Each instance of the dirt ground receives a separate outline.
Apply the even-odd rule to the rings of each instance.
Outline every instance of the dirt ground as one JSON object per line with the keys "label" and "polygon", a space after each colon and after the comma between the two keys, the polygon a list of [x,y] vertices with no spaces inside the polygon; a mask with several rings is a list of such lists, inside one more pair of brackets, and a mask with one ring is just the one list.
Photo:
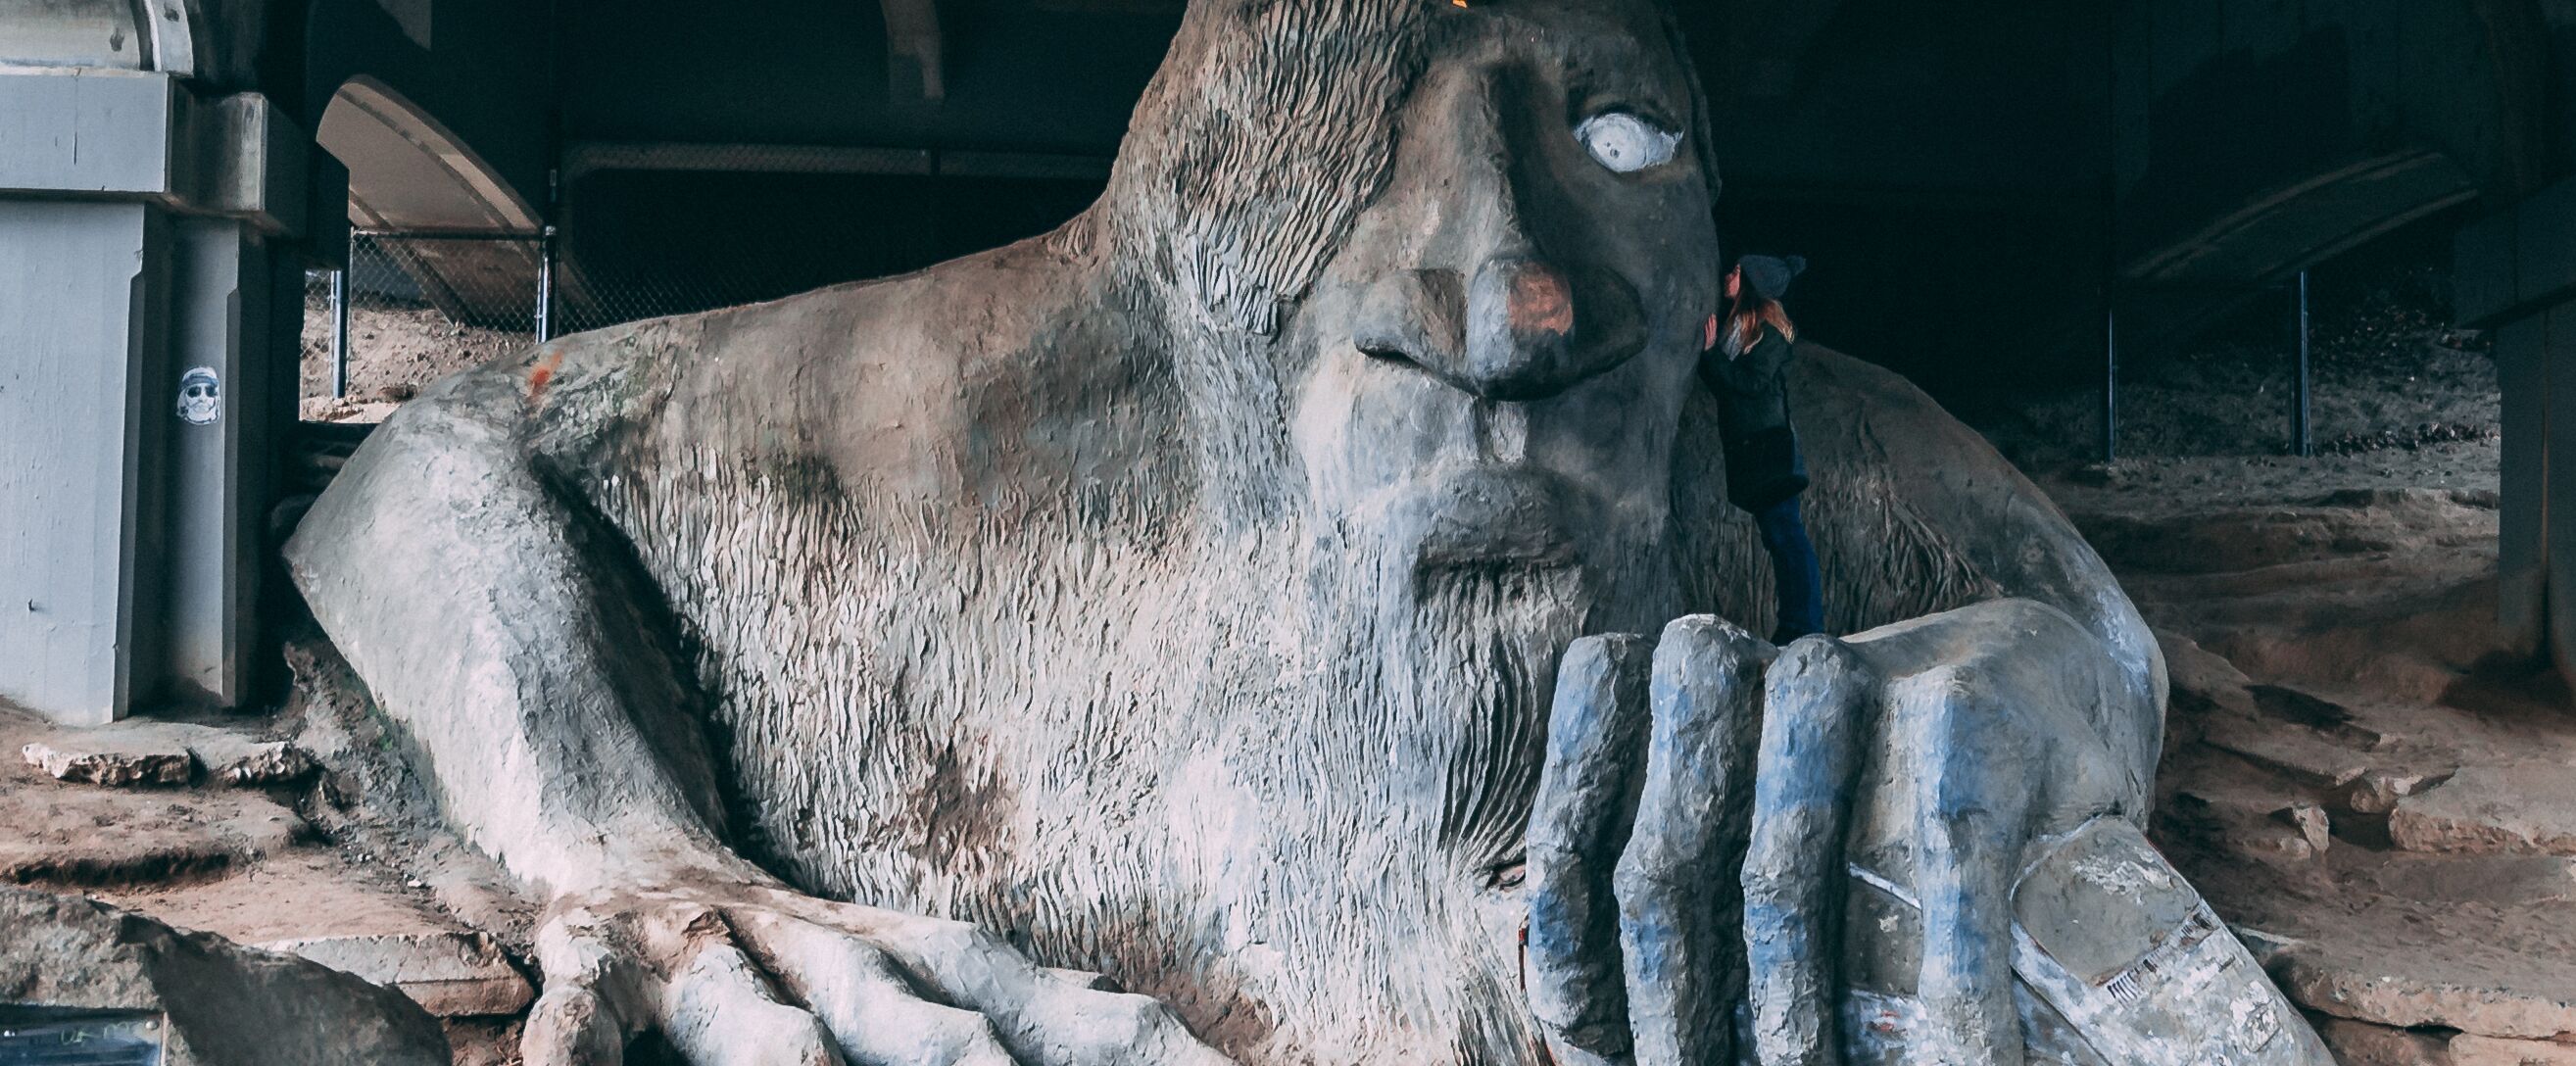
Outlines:
{"label": "dirt ground", "polygon": [[421,387],[447,375],[519,350],[534,342],[531,334],[474,327],[453,322],[434,307],[372,299],[350,309],[349,358],[346,398],[331,397],[332,316],[327,296],[308,293],[301,342],[300,409],[306,421],[378,422]]}

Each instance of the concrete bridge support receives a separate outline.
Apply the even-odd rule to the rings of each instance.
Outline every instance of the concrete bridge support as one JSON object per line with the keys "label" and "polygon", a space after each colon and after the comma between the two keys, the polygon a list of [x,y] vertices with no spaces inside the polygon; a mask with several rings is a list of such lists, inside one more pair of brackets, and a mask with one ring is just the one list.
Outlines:
{"label": "concrete bridge support", "polygon": [[257,93],[201,98],[178,74],[149,68],[148,53],[127,69],[67,64],[33,68],[20,56],[0,79],[0,332],[0,615],[0,696],[67,723],[104,723],[157,699],[231,706],[245,698],[255,637],[257,585],[275,452],[269,433],[291,422],[302,263],[285,244],[306,227],[309,139]]}
{"label": "concrete bridge support", "polygon": [[2455,259],[2455,308],[2464,322],[2493,328],[2503,411],[2499,568],[2501,621],[2524,653],[2550,655],[2562,675],[2576,681],[2576,179],[2566,180],[2468,228],[2458,238]]}

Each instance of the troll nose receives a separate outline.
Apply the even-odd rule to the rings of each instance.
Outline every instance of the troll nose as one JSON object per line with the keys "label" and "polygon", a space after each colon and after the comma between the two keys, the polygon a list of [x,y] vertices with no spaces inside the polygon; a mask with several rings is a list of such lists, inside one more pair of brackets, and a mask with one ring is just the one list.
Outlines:
{"label": "troll nose", "polygon": [[1476,272],[1468,287],[1465,374],[1479,393],[1502,401],[1531,400],[1554,394],[1577,380],[1570,352],[1576,329],[1574,290],[1564,274],[1545,262],[1523,256],[1489,260]]}

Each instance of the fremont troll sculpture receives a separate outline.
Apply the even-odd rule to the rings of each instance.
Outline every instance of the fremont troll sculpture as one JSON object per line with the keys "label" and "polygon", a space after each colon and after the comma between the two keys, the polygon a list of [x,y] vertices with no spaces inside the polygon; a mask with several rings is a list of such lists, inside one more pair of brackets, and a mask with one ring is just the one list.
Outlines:
{"label": "fremont troll sculpture", "polygon": [[628,1040],[655,1030],[689,1063],[1710,1063],[1736,1061],[2323,1063],[2312,1036],[2138,834],[2162,727],[2163,665],[2141,620],[2063,518],[1990,450],[1895,377],[1818,349],[1800,361],[1815,526],[1842,628],[1885,627],[1777,651],[1736,628],[1768,612],[1753,532],[1725,507],[1711,411],[1691,376],[1719,272],[1707,112],[1667,16],[1648,0],[1198,0],[1139,109],[1104,198],[1055,233],[904,277],[565,338],[430,388],[361,448],[288,545],[290,568],[324,628],[417,748],[447,817],[549,902],[536,947],[545,989],[524,1036],[530,1064],[615,1063]]}

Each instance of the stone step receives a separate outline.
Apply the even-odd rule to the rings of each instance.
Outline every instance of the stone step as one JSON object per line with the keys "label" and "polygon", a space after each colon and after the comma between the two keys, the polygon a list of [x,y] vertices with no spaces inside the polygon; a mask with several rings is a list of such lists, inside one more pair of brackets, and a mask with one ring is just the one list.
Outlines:
{"label": "stone step", "polygon": [[442,1017],[509,1016],[524,1010],[533,999],[533,987],[484,934],[461,931],[312,937],[261,943],[262,948],[289,953],[402,991],[434,1015]]}
{"label": "stone step", "polygon": [[2389,822],[2391,840],[2403,850],[2457,854],[2543,854],[2576,856],[2576,768],[2554,763],[2464,766],[2444,782],[2396,801]]}
{"label": "stone step", "polygon": [[2576,1045],[2551,1041],[2518,1040],[2382,1026],[2329,1017],[2318,1025],[2320,1035],[2341,1066],[2576,1066]]}
{"label": "stone step", "polygon": [[2576,1037],[2576,988],[2565,973],[2537,973],[2566,967],[2534,965],[2531,972],[2514,972],[2509,949],[2492,945],[2479,955],[2444,958],[2423,953],[2401,956],[2374,951],[2338,950],[2337,946],[2310,942],[2288,950],[2272,971],[2290,997],[2305,1008],[2341,1018],[2399,1028],[2439,1027],[2484,1037],[2540,1041]]}
{"label": "stone step", "polygon": [[83,887],[218,874],[290,848],[309,831],[301,817],[261,793],[241,790],[161,792],[66,788],[38,779],[38,787],[0,787],[0,824],[11,828],[0,836],[0,880]]}

